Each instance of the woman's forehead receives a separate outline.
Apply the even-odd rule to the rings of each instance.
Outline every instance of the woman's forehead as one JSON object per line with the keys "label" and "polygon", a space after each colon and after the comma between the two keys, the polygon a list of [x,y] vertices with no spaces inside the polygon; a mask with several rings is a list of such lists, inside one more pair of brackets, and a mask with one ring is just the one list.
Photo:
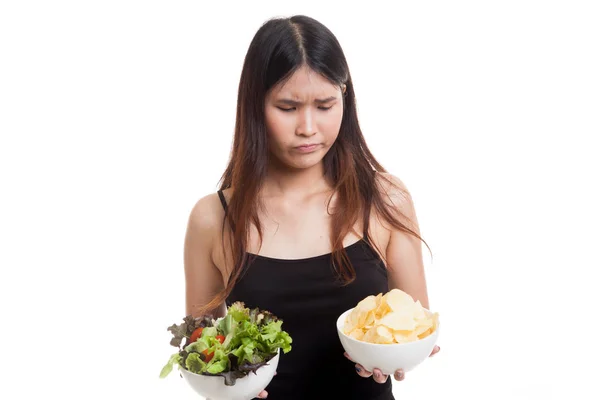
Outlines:
{"label": "woman's forehead", "polygon": [[325,98],[335,94],[339,88],[321,75],[307,68],[301,68],[292,75],[287,81],[280,85],[276,86],[272,92],[272,96],[283,97],[291,99],[318,98]]}

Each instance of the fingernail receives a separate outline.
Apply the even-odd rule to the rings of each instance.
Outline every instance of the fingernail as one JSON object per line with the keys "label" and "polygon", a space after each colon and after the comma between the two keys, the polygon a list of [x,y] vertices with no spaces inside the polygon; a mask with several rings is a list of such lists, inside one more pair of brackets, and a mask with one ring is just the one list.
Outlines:
{"label": "fingernail", "polygon": [[403,372],[396,372],[395,374],[395,378],[398,380],[400,380],[403,376],[404,375]]}
{"label": "fingernail", "polygon": [[374,372],[374,376],[378,379],[379,379],[383,376],[382,375],[379,371],[375,371],[377,372]]}
{"label": "fingernail", "polygon": [[359,373],[363,370],[359,367],[355,367],[356,371]]}

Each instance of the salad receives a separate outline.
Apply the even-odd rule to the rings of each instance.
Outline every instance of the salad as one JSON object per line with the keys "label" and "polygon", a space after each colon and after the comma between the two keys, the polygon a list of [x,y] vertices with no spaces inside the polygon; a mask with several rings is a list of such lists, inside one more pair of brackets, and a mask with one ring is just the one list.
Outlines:
{"label": "salad", "polygon": [[216,319],[207,316],[194,318],[190,315],[186,316],[181,324],[174,324],[167,328],[173,335],[170,345],[180,348],[178,352],[172,355],[161,371],[160,378],[164,378],[169,375],[175,365],[194,373],[203,375],[224,376],[226,386],[234,386],[236,379],[242,378],[264,365],[278,353],[280,348],[285,354],[291,350],[292,339],[288,333],[282,330],[283,321],[268,311],[257,308],[248,309],[243,302],[236,302],[228,307],[226,316]]}

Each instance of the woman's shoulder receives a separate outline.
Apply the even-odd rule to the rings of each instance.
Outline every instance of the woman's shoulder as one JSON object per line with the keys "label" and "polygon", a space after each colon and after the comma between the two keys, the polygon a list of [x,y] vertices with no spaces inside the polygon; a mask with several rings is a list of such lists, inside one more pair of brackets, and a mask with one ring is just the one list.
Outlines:
{"label": "woman's shoulder", "polygon": [[406,184],[397,176],[393,174],[385,172],[376,172],[376,185],[382,195],[384,203],[386,204],[396,217],[400,217],[405,221],[407,219],[412,221],[415,217],[415,209],[412,196]]}
{"label": "woman's shoulder", "polygon": [[[190,212],[188,222],[190,226],[206,235],[213,237],[221,232],[224,215],[224,209],[218,192],[207,194],[197,200],[193,205]],[[230,196],[227,189],[223,193],[226,199]]]}
{"label": "woman's shoulder", "polygon": [[397,176],[393,174],[386,172],[376,172],[376,177],[375,179],[377,188],[378,188],[382,195],[391,197],[393,202],[394,199],[399,200],[403,198],[410,197],[410,193],[405,183]]}

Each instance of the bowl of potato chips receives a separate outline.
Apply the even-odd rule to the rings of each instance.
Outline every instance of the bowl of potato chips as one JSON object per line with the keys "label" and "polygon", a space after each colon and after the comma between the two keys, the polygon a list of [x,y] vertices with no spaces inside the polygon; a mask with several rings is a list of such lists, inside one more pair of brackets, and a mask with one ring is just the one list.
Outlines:
{"label": "bowl of potato chips", "polygon": [[337,318],[337,329],[341,344],[352,360],[360,364],[369,371],[378,368],[385,374],[393,375],[397,369],[402,369],[406,372],[411,370],[427,359],[433,350],[438,339],[440,326],[438,312],[434,313],[423,307],[419,300],[415,302],[410,295],[398,289],[393,289],[384,294],[370,295],[363,299],[353,308],[346,311]]}

